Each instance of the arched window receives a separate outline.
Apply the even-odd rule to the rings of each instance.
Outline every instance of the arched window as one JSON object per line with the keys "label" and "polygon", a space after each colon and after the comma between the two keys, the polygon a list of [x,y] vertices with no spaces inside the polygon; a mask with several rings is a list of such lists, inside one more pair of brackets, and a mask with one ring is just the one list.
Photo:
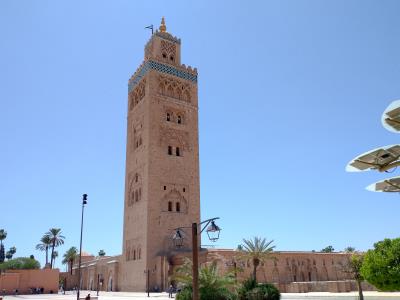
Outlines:
{"label": "arched window", "polygon": [[137,184],[138,180],[138,174],[136,172],[135,177],[135,181]]}
{"label": "arched window", "polygon": [[171,61],[174,61],[174,56],[171,55],[170,58]]}
{"label": "arched window", "polygon": [[135,198],[137,203],[139,200],[138,196],[138,192],[136,189],[135,194]]}
{"label": "arched window", "polygon": [[169,117],[171,117],[169,112],[168,114],[167,112],[166,120],[169,121],[170,121],[171,118]]}
{"label": "arched window", "polygon": [[182,123],[182,119],[180,115],[178,115],[177,119],[177,123],[180,124]]}
{"label": "arched window", "polygon": [[141,259],[141,248],[139,248],[138,251],[138,259]]}
{"label": "arched window", "polygon": [[139,195],[139,200],[141,200],[141,188],[139,188],[138,197]]}
{"label": "arched window", "polygon": [[170,200],[168,203],[168,211],[172,211],[172,203]]}
{"label": "arched window", "polygon": [[172,146],[168,146],[168,155],[172,155]]}
{"label": "arched window", "polygon": [[133,255],[133,260],[136,260],[136,250],[134,250]]}
{"label": "arched window", "polygon": [[176,202],[176,211],[179,212],[180,212],[180,203],[178,202]]}
{"label": "arched window", "polygon": [[176,149],[176,156],[180,156],[180,149],[178,146]]}

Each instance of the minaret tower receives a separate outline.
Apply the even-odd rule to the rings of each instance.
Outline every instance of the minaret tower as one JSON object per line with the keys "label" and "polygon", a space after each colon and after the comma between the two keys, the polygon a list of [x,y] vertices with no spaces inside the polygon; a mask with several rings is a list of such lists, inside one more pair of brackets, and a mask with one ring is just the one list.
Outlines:
{"label": "minaret tower", "polygon": [[[118,278],[121,290],[144,291],[146,287],[147,272],[149,272],[150,290],[157,289],[164,290],[168,282],[169,257],[175,252],[171,239],[173,228],[187,226],[200,220],[199,177],[198,114],[197,70],[181,64],[181,40],[168,33],[163,17],[160,27],[151,37],[145,47],[144,60],[129,81],[128,88],[127,142],[123,241],[123,254],[120,261]],[[190,250],[190,229],[186,241],[183,250]]]}

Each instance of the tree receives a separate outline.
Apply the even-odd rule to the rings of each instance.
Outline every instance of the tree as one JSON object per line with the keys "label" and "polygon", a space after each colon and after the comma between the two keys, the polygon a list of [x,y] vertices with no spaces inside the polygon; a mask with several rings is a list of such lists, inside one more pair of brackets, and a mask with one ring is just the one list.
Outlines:
{"label": "tree", "polygon": [[0,263],[4,262],[5,258],[5,252],[4,245],[0,245]]}
{"label": "tree", "polygon": [[361,274],[367,281],[379,289],[385,291],[389,291],[400,290],[400,237],[395,239],[385,239],[374,244],[374,249],[368,250],[365,255],[363,264],[361,268]]}
{"label": "tree", "polygon": [[[216,299],[221,300],[228,300],[237,298],[234,292],[235,280],[231,272],[224,275],[219,275],[216,264],[212,263],[212,264],[201,267],[199,271],[199,288],[200,300]],[[186,258],[182,266],[178,267],[174,274],[174,279],[178,282],[183,284],[184,286],[181,292],[176,297],[177,300],[192,300],[192,261]]]}
{"label": "tree", "polygon": [[106,255],[105,251],[103,249],[99,251],[98,254],[101,258],[102,257]]}
{"label": "tree", "polygon": [[2,263],[0,263],[0,270],[10,270],[29,269],[38,269],[40,268],[40,264],[37,260],[26,257],[18,257],[20,258],[11,259],[6,262]]}
{"label": "tree", "polygon": [[[51,243],[51,250],[52,248],[51,254],[51,258],[53,258],[53,255],[55,247],[57,247],[63,244],[64,244],[64,240],[65,238],[61,233],[61,229],[59,228],[52,228],[45,234],[48,235],[50,237]],[[52,265],[53,259],[51,259],[51,262],[50,267],[53,268],[53,263]]]}
{"label": "tree", "polygon": [[321,250],[320,252],[326,253],[330,253],[334,252],[334,247],[330,245],[326,247]]}
{"label": "tree", "polygon": [[348,253],[352,253],[355,252],[355,248],[351,246],[349,246],[345,248],[344,251],[344,252]]}
{"label": "tree", "polygon": [[54,265],[55,264],[55,260],[58,256],[58,251],[54,251],[52,255],[52,260],[51,264]]}
{"label": "tree", "polygon": [[16,247],[11,247],[6,253],[6,255],[5,255],[8,260],[10,260],[16,252]]}
{"label": "tree", "polygon": [[36,249],[41,251],[45,251],[46,255],[46,266],[48,263],[48,251],[52,243],[51,239],[49,235],[45,234],[41,239],[39,244],[36,245]]}
{"label": "tree", "polygon": [[77,248],[75,247],[70,247],[63,256],[62,264],[68,264],[68,266],[71,276],[72,274],[72,269],[74,262],[76,259],[78,255],[77,254]]}
{"label": "tree", "polygon": [[12,258],[13,254],[11,253],[9,252],[11,251],[7,251],[5,255],[5,257],[9,260]]}
{"label": "tree", "polygon": [[7,232],[3,229],[0,229],[0,263],[4,262],[5,256],[5,252],[4,248],[3,241],[7,236]]}
{"label": "tree", "polygon": [[257,281],[256,275],[257,269],[260,263],[264,262],[268,259],[275,259],[272,254],[274,249],[277,246],[272,246],[273,240],[269,241],[268,242],[265,238],[255,237],[252,239],[243,239],[242,250],[239,251],[239,258],[244,260],[251,261],[253,266],[253,280]]}
{"label": "tree", "polygon": [[259,284],[252,278],[248,278],[250,279],[244,280],[238,290],[238,299],[241,300],[279,300],[281,295],[278,289],[272,284],[267,283]]}
{"label": "tree", "polygon": [[359,295],[359,299],[362,300],[364,299],[363,295],[362,286],[361,284],[364,279],[361,273],[361,268],[363,264],[364,257],[364,253],[354,252],[355,249],[353,248],[352,254],[349,256],[347,261],[342,267],[343,272],[348,274],[356,281],[358,289]]}

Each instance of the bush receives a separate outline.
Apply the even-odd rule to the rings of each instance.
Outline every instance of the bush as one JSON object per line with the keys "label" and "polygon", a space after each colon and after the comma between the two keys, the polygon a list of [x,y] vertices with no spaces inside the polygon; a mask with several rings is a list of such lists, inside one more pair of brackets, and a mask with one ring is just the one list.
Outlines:
{"label": "bush", "polygon": [[29,258],[30,257],[21,257],[13,259],[12,259],[0,264],[0,270],[11,270],[30,269],[38,269],[40,268],[40,264],[37,260]]}
{"label": "bush", "polygon": [[178,300],[191,300],[192,298],[192,286],[188,286],[190,285],[183,287],[176,295],[175,299]]}
{"label": "bush", "polygon": [[260,284],[255,288],[248,293],[250,293],[247,298],[249,300],[279,300],[280,298],[280,293],[278,289],[272,284],[266,283],[262,284]]}
{"label": "bush", "polygon": [[[235,277],[230,273],[222,275],[219,275],[216,264],[210,264],[202,267],[199,271],[199,294],[200,300],[233,300],[237,298],[235,291]],[[174,277],[176,281],[184,286],[181,291],[177,294],[176,299],[179,300],[188,300],[192,299],[192,276],[191,272],[192,266],[191,262],[187,260],[181,267],[176,270]]]}
{"label": "bush", "polygon": [[250,278],[250,279],[244,281],[239,289],[238,294],[240,300],[280,300],[280,293],[278,289],[274,285],[266,283],[262,284],[257,284],[254,279]]}
{"label": "bush", "polygon": [[374,249],[368,251],[365,255],[361,270],[362,276],[370,283],[379,289],[385,291],[391,291],[400,290],[400,237],[395,239],[385,239],[374,244]]}

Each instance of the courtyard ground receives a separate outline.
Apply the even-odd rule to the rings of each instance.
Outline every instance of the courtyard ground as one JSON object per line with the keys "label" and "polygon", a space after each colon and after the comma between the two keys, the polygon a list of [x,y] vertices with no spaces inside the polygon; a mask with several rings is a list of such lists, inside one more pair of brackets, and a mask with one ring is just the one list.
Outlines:
{"label": "courtyard ground", "polygon": [[[281,299],[284,300],[288,299],[293,300],[319,300],[317,299],[326,300],[355,300],[359,298],[357,292],[352,292],[350,293],[283,293]],[[100,292],[99,300],[119,300],[140,299],[144,300],[147,299],[151,300],[151,298],[159,300],[169,299],[167,293],[150,293],[150,298],[148,298],[146,293],[114,292]],[[72,300],[76,299],[76,294],[69,292],[66,295],[58,294],[30,295],[4,296],[2,300],[16,300],[20,299],[41,300]],[[365,300],[400,300],[400,292],[390,293],[373,292],[369,291],[364,293]],[[96,296],[96,291],[81,291],[81,297],[85,297],[89,292],[92,296]]]}

